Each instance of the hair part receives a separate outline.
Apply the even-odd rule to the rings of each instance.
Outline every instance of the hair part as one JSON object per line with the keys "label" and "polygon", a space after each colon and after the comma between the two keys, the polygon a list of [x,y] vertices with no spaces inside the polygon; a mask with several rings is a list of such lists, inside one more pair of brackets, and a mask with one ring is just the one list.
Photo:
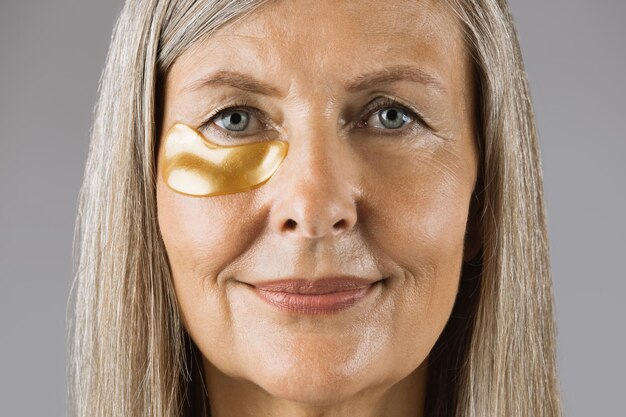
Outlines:
{"label": "hair part", "polygon": [[[78,251],[71,327],[70,395],[71,415],[106,417],[209,415],[199,353],[181,325],[167,258],[158,227],[156,207],[156,153],[162,81],[178,56],[212,32],[254,10],[266,0],[127,0],[115,27],[100,84],[87,164],[80,194],[76,241]],[[512,416],[561,417],[555,361],[555,335],[551,281],[538,144],[526,78],[513,22],[505,0],[446,0],[463,26],[467,48],[473,59],[479,83],[481,181],[476,192],[482,204],[481,226],[484,244],[481,257],[463,267],[459,292],[452,315],[429,357],[429,377],[426,416],[457,417]]]}

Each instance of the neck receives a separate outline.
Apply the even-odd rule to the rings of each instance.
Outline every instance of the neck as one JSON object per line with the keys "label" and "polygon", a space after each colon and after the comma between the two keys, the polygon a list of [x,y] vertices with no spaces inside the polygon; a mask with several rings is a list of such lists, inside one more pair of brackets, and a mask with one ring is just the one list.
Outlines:
{"label": "neck", "polygon": [[301,403],[273,396],[258,385],[250,381],[239,378],[233,378],[223,373],[204,358],[203,363],[212,417],[258,417],[259,415],[275,417],[375,417],[423,417],[425,392],[427,379],[427,359],[409,375],[398,381],[365,388],[355,395],[337,402],[320,404]]}

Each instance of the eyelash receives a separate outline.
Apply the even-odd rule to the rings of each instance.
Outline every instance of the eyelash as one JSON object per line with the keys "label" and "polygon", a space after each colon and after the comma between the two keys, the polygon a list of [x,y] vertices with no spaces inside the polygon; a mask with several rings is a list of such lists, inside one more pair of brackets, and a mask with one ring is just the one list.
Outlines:
{"label": "eyelash", "polygon": [[368,119],[375,113],[383,109],[390,108],[398,108],[403,110],[413,120],[402,128],[396,129],[377,129],[381,131],[386,131],[389,133],[382,133],[389,135],[399,135],[410,134],[421,128],[431,128],[425,121],[423,116],[415,109],[403,104],[397,100],[384,96],[378,96],[367,104],[359,119],[356,126],[361,127],[367,126],[361,121],[364,119]]}
{"label": "eyelash", "polygon": [[[247,111],[256,116],[263,122],[264,118],[261,111],[255,108],[251,107],[249,103],[245,100],[241,100],[228,105],[220,106],[213,111],[199,127],[200,130],[207,127],[212,124],[217,117],[222,113],[225,113],[226,111],[243,110]],[[232,135],[238,135],[234,132],[231,132]]]}
{"label": "eyelash", "polygon": [[[376,112],[388,108],[398,108],[403,110],[411,118],[413,123],[409,122],[406,126],[398,129],[376,129],[383,131],[387,130],[393,133],[381,133],[387,135],[401,135],[413,133],[416,129],[425,128],[430,128],[421,115],[415,110],[405,105],[394,99],[380,95],[368,103],[361,114],[356,126],[360,128],[367,126],[363,119],[368,119]],[[240,110],[248,112],[256,116],[264,127],[269,126],[262,111],[250,106],[248,102],[244,100],[240,100],[228,105],[218,107],[201,124],[199,128],[201,130],[210,126],[221,113],[229,112]],[[229,136],[241,136],[243,135],[226,130],[224,135]]]}

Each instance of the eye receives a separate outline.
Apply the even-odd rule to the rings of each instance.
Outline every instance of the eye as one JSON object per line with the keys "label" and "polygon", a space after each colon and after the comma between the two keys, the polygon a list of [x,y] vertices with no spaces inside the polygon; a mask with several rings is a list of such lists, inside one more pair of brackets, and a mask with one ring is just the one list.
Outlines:
{"label": "eye", "polygon": [[[386,128],[391,129],[397,129],[402,127],[411,121],[410,117],[405,110],[398,107],[389,107],[375,113],[374,117],[370,117],[370,119],[375,118],[380,124]],[[369,122],[367,123],[371,126],[374,124]]]}
{"label": "eye", "polygon": [[[357,127],[370,127],[376,129],[385,131],[396,130],[403,133],[407,131],[421,128],[427,126],[421,116],[414,111],[409,109],[392,99],[385,97],[380,97],[368,104],[364,110],[365,120],[358,123]],[[410,125],[414,125],[406,129],[403,128]]]}
{"label": "eye", "polygon": [[233,110],[220,113],[216,119],[215,124],[224,129],[234,131],[241,131],[245,130],[249,123],[250,119],[250,115],[248,112],[241,110]]}
{"label": "eye", "polygon": [[252,134],[262,130],[266,127],[262,120],[263,118],[259,110],[249,106],[244,102],[240,102],[232,105],[218,108],[200,125],[199,130],[213,129],[223,136],[235,136],[247,133]]}

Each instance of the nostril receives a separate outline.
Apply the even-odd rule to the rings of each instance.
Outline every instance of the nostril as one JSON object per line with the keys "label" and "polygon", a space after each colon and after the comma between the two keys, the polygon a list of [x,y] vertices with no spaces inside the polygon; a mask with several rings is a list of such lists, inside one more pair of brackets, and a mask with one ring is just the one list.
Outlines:
{"label": "nostril", "polygon": [[281,232],[298,232],[309,237],[315,238],[323,236],[327,233],[334,235],[341,233],[350,228],[350,223],[349,219],[342,218],[333,224],[332,228],[329,230],[323,225],[313,222],[307,226],[306,222],[302,223],[297,221],[292,218],[288,218],[282,223]]}
{"label": "nostril", "polygon": [[335,223],[334,228],[337,229],[342,229],[346,227],[347,221],[346,223],[345,219],[342,219]]}
{"label": "nostril", "polygon": [[292,219],[288,219],[285,224],[285,229],[288,230],[293,230],[296,228],[297,222]]}

